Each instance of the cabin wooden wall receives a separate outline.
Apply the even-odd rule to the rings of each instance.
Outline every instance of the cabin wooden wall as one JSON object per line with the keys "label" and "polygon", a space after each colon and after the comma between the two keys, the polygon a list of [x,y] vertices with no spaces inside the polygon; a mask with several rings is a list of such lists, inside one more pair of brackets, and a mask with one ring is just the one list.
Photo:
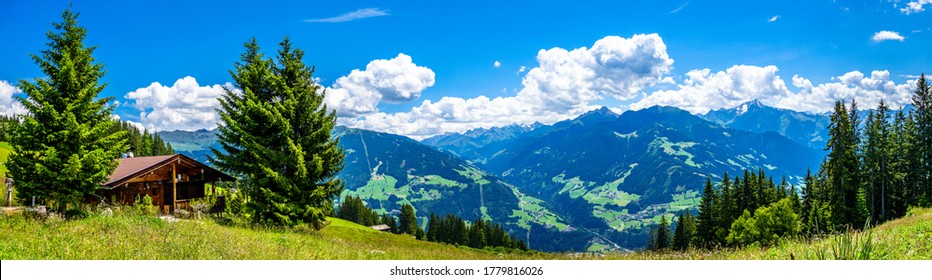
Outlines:
{"label": "cabin wooden wall", "polygon": [[124,186],[120,186],[109,191],[107,198],[113,202],[125,205],[133,205],[138,194],[141,198],[147,195],[152,198],[153,205],[164,205],[166,200],[165,197],[165,189],[170,189],[170,185],[166,187],[164,182],[161,186],[156,182],[142,182],[138,183],[129,183]]}

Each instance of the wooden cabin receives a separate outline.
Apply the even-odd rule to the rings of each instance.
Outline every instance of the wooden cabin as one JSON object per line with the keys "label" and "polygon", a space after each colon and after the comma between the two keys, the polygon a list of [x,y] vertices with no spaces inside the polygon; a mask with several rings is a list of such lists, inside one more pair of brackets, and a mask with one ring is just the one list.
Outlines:
{"label": "wooden cabin", "polygon": [[204,197],[206,182],[215,187],[218,182],[235,180],[232,176],[225,174],[182,154],[162,156],[134,157],[118,159],[119,164],[113,174],[108,177],[108,181],[100,186],[97,194],[109,201],[126,205],[132,205],[137,195],[142,196],[149,195],[152,199],[153,205],[158,206],[161,211],[169,213],[177,209],[184,209],[189,207],[190,200]]}

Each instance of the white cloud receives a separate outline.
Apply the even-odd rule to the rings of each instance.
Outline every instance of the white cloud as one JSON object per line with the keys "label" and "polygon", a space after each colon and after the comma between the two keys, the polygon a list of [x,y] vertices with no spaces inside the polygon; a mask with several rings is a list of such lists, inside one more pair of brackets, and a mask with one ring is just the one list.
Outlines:
{"label": "white cloud", "polygon": [[501,62],[496,60],[495,62],[494,60],[493,67],[497,68],[501,67]]}
{"label": "white cloud", "polygon": [[610,96],[620,100],[627,100],[637,96],[641,90],[661,82],[673,81],[664,77],[672,68],[673,60],[668,56],[665,45],[658,34],[640,34],[627,39],[615,36],[608,36],[595,42],[591,48],[582,47],[570,51],[560,48],[539,51],[537,58],[539,66],[529,70],[522,81],[524,88],[518,93],[519,97],[540,105],[544,109],[560,112],[566,112],[586,106],[588,102]]}
{"label": "white cloud", "polygon": [[10,116],[15,115],[19,115],[27,113],[27,110],[18,101],[13,98],[13,95],[21,93],[23,92],[18,88],[8,82],[4,80],[0,80],[0,115]]}
{"label": "white cloud", "polygon": [[[138,89],[125,95],[124,98],[133,102],[126,104],[141,111],[139,117],[140,122],[148,129],[161,131],[211,129],[216,128],[220,118],[214,110],[219,107],[218,98],[224,94],[224,86],[219,85],[205,86],[200,86],[193,77],[188,76],[177,80],[171,87],[164,86],[157,82],[152,83],[147,87]],[[233,88],[231,84],[227,83],[226,88]]]}
{"label": "white cloud", "polygon": [[826,112],[832,110],[836,100],[847,100],[856,99],[861,108],[871,108],[876,107],[882,98],[891,108],[899,108],[911,102],[910,97],[915,88],[915,80],[910,80],[903,84],[896,84],[890,78],[890,74],[888,70],[878,71],[871,71],[871,77],[866,77],[861,71],[852,71],[840,76],[831,78],[833,82],[821,84],[815,86],[807,79],[797,76],[793,76],[793,85],[801,90],[782,98],[774,104],[778,107],[810,112]]}
{"label": "white cloud", "polygon": [[434,85],[435,79],[435,74],[431,69],[414,64],[411,57],[402,53],[396,57],[388,60],[381,59],[371,61],[364,70],[355,69],[349,75],[338,78],[332,86],[326,89],[327,93],[325,101],[329,108],[335,109],[340,117],[349,117],[378,112],[377,105],[381,102],[397,103],[415,100],[419,98],[422,91]]}
{"label": "white cloud", "polygon": [[340,123],[350,126],[405,135],[418,139],[452,131],[461,132],[472,128],[498,126],[516,123],[525,124],[536,122],[550,123],[569,118],[596,108],[591,102],[609,96],[621,100],[635,98],[641,90],[662,82],[672,82],[664,75],[670,72],[673,62],[669,57],[662,39],[656,33],[625,38],[609,36],[595,42],[591,48],[583,47],[571,50],[556,48],[539,51],[537,56],[538,66],[530,69],[522,80],[523,87],[516,95],[491,99],[485,96],[468,99],[453,97],[444,97],[437,101],[426,100],[409,112],[389,113],[378,112],[373,105],[370,111],[353,118],[340,118]]}
{"label": "white cloud", "polygon": [[491,99],[485,96],[481,96],[474,98],[467,99],[456,97],[443,97],[437,103],[427,99],[419,106],[412,108],[411,111],[390,114],[382,112],[371,114],[361,118],[339,118],[340,123],[350,126],[409,136],[415,139],[421,139],[431,136],[448,132],[462,132],[474,128],[483,127],[502,126],[517,123],[532,123],[536,121],[550,123],[565,119],[575,115],[540,110],[532,104],[526,103],[516,97],[499,97]]}
{"label": "white cloud", "polygon": [[704,113],[713,109],[733,107],[750,100],[757,99],[764,101],[774,101],[790,93],[784,81],[776,74],[778,68],[772,65],[763,67],[744,65],[736,65],[725,70],[713,73],[708,69],[693,70],[688,72],[686,80],[678,85],[676,89],[655,91],[629,106],[632,109],[636,110],[656,105],[673,106],[695,113]]}
{"label": "white cloud", "polygon": [[670,14],[673,14],[677,13],[685,8],[689,5],[689,2],[686,2],[686,3],[670,11]]}
{"label": "white cloud", "polygon": [[520,66],[518,71],[514,74],[519,75],[527,71],[527,67],[525,66]]}
{"label": "white cloud", "polygon": [[889,71],[872,71],[869,78],[857,70],[833,78],[832,82],[815,85],[808,79],[797,76],[792,77],[792,85],[800,90],[796,92],[790,90],[783,79],[777,75],[778,68],[774,66],[761,67],[757,66],[738,65],[713,74],[709,69],[693,70],[686,74],[687,79],[672,90],[656,90],[628,107],[635,110],[657,105],[675,106],[699,115],[718,108],[730,108],[751,100],[757,99],[768,105],[792,110],[819,113],[831,111],[836,100],[850,100],[856,98],[862,108],[876,107],[882,98],[891,107],[897,108],[910,103],[910,95],[914,89],[915,79],[902,84],[896,84],[891,80]]}
{"label": "white cloud", "polygon": [[365,8],[337,16],[328,18],[310,19],[304,20],[304,22],[317,23],[334,23],[345,22],[360,19],[372,17],[385,16],[390,15],[387,10],[383,10],[375,8]]}
{"label": "white cloud", "polygon": [[769,22],[773,22],[777,21],[780,17],[780,15],[776,15],[772,17],[767,21]]}
{"label": "white cloud", "polygon": [[885,31],[880,31],[875,33],[871,38],[871,40],[875,42],[879,42],[887,40],[904,41],[905,37],[901,36],[898,32],[889,31],[883,30]]}
{"label": "white cloud", "polygon": [[914,13],[916,13],[924,11],[924,5],[928,4],[932,5],[932,0],[920,0],[916,1],[907,2],[906,7],[900,9],[901,12],[908,15]]}

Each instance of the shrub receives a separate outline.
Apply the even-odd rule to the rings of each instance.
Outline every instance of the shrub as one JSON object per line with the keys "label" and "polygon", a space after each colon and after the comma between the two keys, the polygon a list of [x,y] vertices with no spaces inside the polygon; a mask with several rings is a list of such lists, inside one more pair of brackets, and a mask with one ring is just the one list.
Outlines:
{"label": "shrub", "polygon": [[146,215],[155,215],[159,213],[157,207],[153,206],[152,199],[149,195],[141,196],[137,194],[134,204],[132,208],[135,213]]}
{"label": "shrub", "polygon": [[732,223],[730,232],[726,239],[730,244],[747,245],[757,243],[764,245],[770,245],[778,241],[784,237],[794,236],[798,234],[800,230],[798,215],[794,212],[791,199],[785,198],[768,206],[758,208],[752,217],[749,211],[745,210],[743,214],[736,220]]}

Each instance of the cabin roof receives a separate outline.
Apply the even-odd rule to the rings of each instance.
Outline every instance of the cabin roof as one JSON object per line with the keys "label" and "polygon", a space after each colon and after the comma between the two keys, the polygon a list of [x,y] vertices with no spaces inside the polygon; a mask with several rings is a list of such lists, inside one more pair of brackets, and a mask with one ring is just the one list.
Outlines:
{"label": "cabin roof", "polygon": [[123,183],[175,162],[185,168],[190,168],[199,169],[212,174],[216,174],[220,180],[235,181],[234,177],[218,171],[200,162],[190,158],[182,154],[177,154],[173,155],[137,157],[116,159],[119,163],[114,172],[108,177],[108,181],[101,186],[108,189],[115,188]]}
{"label": "cabin roof", "polygon": [[374,225],[369,227],[378,231],[389,231],[390,229],[390,227],[388,225],[384,224],[380,224],[378,225]]}

